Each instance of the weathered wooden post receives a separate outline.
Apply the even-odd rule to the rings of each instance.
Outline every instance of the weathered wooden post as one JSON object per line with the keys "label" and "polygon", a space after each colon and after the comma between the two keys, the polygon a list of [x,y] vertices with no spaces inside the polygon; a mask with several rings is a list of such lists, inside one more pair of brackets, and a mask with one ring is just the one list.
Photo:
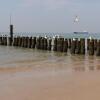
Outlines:
{"label": "weathered wooden post", "polygon": [[18,47],[20,47],[20,36],[18,36]]}
{"label": "weathered wooden post", "polygon": [[5,45],[5,36],[3,36],[3,45]]}
{"label": "weathered wooden post", "polygon": [[19,36],[17,36],[16,41],[16,46],[18,46],[19,40]]}
{"label": "weathered wooden post", "polygon": [[17,35],[15,38],[15,46],[17,46]]}
{"label": "weathered wooden post", "polygon": [[2,36],[0,34],[0,45],[2,45]]}
{"label": "weathered wooden post", "polygon": [[63,50],[64,38],[58,38],[57,43],[57,51],[62,52],[63,52]]}
{"label": "weathered wooden post", "polygon": [[63,48],[63,52],[67,52],[68,48],[68,40],[66,38],[64,41]]}
{"label": "weathered wooden post", "polygon": [[89,46],[89,55],[94,55],[94,39],[90,39]]}
{"label": "weathered wooden post", "polygon": [[68,47],[70,50],[71,46],[71,39],[68,39]]}
{"label": "weathered wooden post", "polygon": [[44,50],[47,50],[47,46],[48,46],[47,42],[47,38],[44,38]]}
{"label": "weathered wooden post", "polygon": [[32,37],[29,37],[28,42],[28,48],[31,48],[32,46]]}
{"label": "weathered wooden post", "polygon": [[4,45],[4,34],[2,37],[2,45]]}
{"label": "weathered wooden post", "polygon": [[24,35],[23,40],[23,46],[25,49],[26,45],[26,37]]}
{"label": "weathered wooden post", "polygon": [[13,46],[15,46],[15,35],[13,41]]}
{"label": "weathered wooden post", "polygon": [[81,48],[80,49],[80,53],[84,55],[85,53],[85,39],[81,38],[80,41]]}
{"label": "weathered wooden post", "polygon": [[50,52],[51,50],[52,43],[51,45],[52,42],[52,39],[50,37],[48,40],[48,47],[47,47]]}
{"label": "weathered wooden post", "polygon": [[54,40],[53,51],[57,51],[57,39],[56,36]]}
{"label": "weathered wooden post", "polygon": [[89,45],[90,39],[87,39],[87,50],[89,50]]}
{"label": "weathered wooden post", "polygon": [[22,37],[20,37],[19,46],[20,48],[22,45]]}
{"label": "weathered wooden post", "polygon": [[27,37],[29,36],[25,37],[25,48],[27,48],[28,47],[28,43],[29,37]]}
{"label": "weathered wooden post", "polygon": [[11,43],[11,37],[7,38],[9,39],[9,46],[13,45]]}
{"label": "weathered wooden post", "polygon": [[4,34],[2,37],[2,45],[4,45]]}
{"label": "weathered wooden post", "polygon": [[5,45],[5,36],[3,36],[3,45]]}
{"label": "weathered wooden post", "polygon": [[4,45],[7,46],[7,36],[5,34],[4,41]]}
{"label": "weathered wooden post", "polygon": [[11,23],[10,28],[10,34],[9,41],[9,45],[12,46],[13,40],[13,25]]}
{"label": "weathered wooden post", "polygon": [[73,40],[71,42],[71,54],[75,54],[76,45],[76,41],[73,37]]}
{"label": "weathered wooden post", "polygon": [[96,55],[99,56],[100,56],[100,40],[97,41],[97,46]]}
{"label": "weathered wooden post", "polygon": [[32,40],[32,48],[35,48],[36,42],[36,37],[33,37]]}
{"label": "weathered wooden post", "polygon": [[22,43],[21,46],[24,47],[24,45],[25,37],[23,35],[22,39]]}
{"label": "weathered wooden post", "polygon": [[41,37],[37,37],[36,44],[36,48],[39,49],[40,49],[40,47]]}
{"label": "weathered wooden post", "polygon": [[60,51],[60,38],[57,38],[57,51],[61,52]]}
{"label": "weathered wooden post", "polygon": [[18,46],[18,36],[16,36],[16,41],[15,46]]}
{"label": "weathered wooden post", "polygon": [[80,39],[76,39],[76,45],[75,54],[80,54],[81,46]]}
{"label": "weathered wooden post", "polygon": [[40,40],[40,48],[38,49],[44,50],[44,37],[41,37]]}
{"label": "weathered wooden post", "polygon": [[97,50],[97,39],[94,39],[94,50]]}
{"label": "weathered wooden post", "polygon": [[61,52],[60,51],[61,43],[59,42],[61,42],[59,37],[58,39],[57,37],[57,51]]}
{"label": "weathered wooden post", "polygon": [[60,52],[63,52],[64,44],[64,38],[61,38],[61,46],[60,44],[61,47]]}
{"label": "weathered wooden post", "polygon": [[3,45],[3,34],[2,37],[2,41],[1,45]]}

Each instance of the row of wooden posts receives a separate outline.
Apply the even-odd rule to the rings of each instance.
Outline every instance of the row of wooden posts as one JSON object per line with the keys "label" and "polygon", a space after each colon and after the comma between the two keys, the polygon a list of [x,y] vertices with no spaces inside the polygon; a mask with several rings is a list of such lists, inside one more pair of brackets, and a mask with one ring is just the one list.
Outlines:
{"label": "row of wooden posts", "polygon": [[67,54],[68,50],[69,50],[71,54],[82,54],[82,55],[86,54],[86,52],[90,55],[92,55],[97,54],[95,55],[100,56],[100,40],[94,39],[86,39],[80,38],[82,39],[73,38],[75,39],[59,38],[55,37],[54,39],[52,38],[36,37],[24,37],[26,36],[22,37],[18,36],[13,38],[13,41],[10,37],[4,36],[0,36],[0,45],[5,45],[5,46],[9,45],[10,46],[14,46],[26,48],[34,48],[34,49],[36,48],[42,50],[47,50],[51,51],[52,50],[58,52],[66,52]]}

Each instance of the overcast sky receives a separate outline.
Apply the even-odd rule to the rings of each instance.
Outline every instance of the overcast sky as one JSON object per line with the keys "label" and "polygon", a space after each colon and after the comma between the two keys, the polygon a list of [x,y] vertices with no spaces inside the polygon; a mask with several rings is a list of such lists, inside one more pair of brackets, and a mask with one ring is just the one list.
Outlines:
{"label": "overcast sky", "polygon": [[[9,22],[10,24],[9,17],[11,13],[12,15],[12,23],[14,24],[15,32],[62,32],[66,33],[76,31],[83,31],[96,32],[100,32],[100,0],[0,0],[0,30],[1,32],[5,32],[9,31]],[[79,23],[74,23],[74,19],[76,15],[79,16]]]}

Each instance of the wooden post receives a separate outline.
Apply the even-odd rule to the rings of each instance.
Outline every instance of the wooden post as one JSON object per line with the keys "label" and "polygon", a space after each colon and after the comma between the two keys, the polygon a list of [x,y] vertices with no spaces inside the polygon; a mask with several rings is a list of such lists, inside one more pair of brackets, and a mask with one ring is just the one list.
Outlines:
{"label": "wooden post", "polygon": [[24,47],[24,45],[25,37],[23,35],[22,40],[22,47]]}
{"label": "wooden post", "polygon": [[51,46],[52,39],[50,37],[48,40],[48,50],[51,51],[51,48],[52,44]]}
{"label": "wooden post", "polygon": [[76,41],[76,45],[75,54],[80,54],[81,45],[80,40],[77,39]]}
{"label": "wooden post", "polygon": [[36,48],[39,49],[40,49],[40,45],[41,37],[38,37],[36,41]]}
{"label": "wooden post", "polygon": [[36,37],[33,37],[32,40],[32,48],[35,48],[36,42]]}
{"label": "wooden post", "polygon": [[90,39],[87,39],[87,50],[89,50],[89,45]]}
{"label": "wooden post", "polygon": [[31,48],[32,46],[32,37],[29,37],[28,42],[28,48]]}
{"label": "wooden post", "polygon": [[68,39],[68,47],[70,50],[71,46],[71,39]]}
{"label": "wooden post", "polygon": [[76,40],[74,38],[71,43],[71,54],[75,54],[76,44]]}
{"label": "wooden post", "polygon": [[9,41],[9,45],[12,45],[13,41],[13,25],[10,25],[10,36]]}
{"label": "wooden post", "polygon": [[[12,46],[12,42],[10,41],[12,41],[10,36],[9,38],[9,46]],[[2,40],[2,45],[3,43],[3,38]]]}
{"label": "wooden post", "polygon": [[0,45],[2,45],[2,36],[0,34]]}
{"label": "wooden post", "polygon": [[80,38],[82,39],[80,39],[81,46],[80,53],[84,55],[85,53],[85,39]]}
{"label": "wooden post", "polygon": [[63,52],[63,48],[64,38],[58,38],[57,41],[57,51],[62,52]]}
{"label": "wooden post", "polygon": [[20,37],[19,47],[20,46],[21,48],[22,44],[22,37]]}
{"label": "wooden post", "polygon": [[28,43],[29,37],[27,37],[29,36],[25,37],[25,48],[27,48],[28,47]]}
{"label": "wooden post", "polygon": [[18,36],[17,39],[17,46],[20,47],[20,36]]}
{"label": "wooden post", "polygon": [[47,42],[47,38],[44,38],[44,50],[47,50],[47,45],[48,47]]}
{"label": "wooden post", "polygon": [[94,55],[94,39],[91,39],[89,43],[89,55]]}
{"label": "wooden post", "polygon": [[57,51],[57,38],[54,39],[53,51]]}
{"label": "wooden post", "polygon": [[94,39],[94,50],[97,50],[97,39]]}
{"label": "wooden post", "polygon": [[96,55],[99,56],[100,56],[100,40],[97,41],[97,46]]}
{"label": "wooden post", "polygon": [[44,37],[41,37],[40,40],[40,48],[38,49],[44,50]]}
{"label": "wooden post", "polygon": [[4,45],[7,46],[7,36],[5,36],[4,39]]}
{"label": "wooden post", "polygon": [[63,48],[63,52],[67,52],[68,48],[68,40],[66,39],[65,38]]}

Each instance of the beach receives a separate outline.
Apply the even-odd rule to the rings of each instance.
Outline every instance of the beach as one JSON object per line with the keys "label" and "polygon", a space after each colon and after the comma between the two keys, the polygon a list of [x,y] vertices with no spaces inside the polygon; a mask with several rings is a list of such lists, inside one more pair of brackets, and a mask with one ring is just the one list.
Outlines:
{"label": "beach", "polygon": [[[100,93],[100,80],[99,75],[100,77],[100,73],[99,71],[83,72],[78,72],[68,73],[65,71],[61,71],[59,70],[55,72],[51,71],[47,71],[45,70],[46,68],[43,68],[42,71],[41,70],[39,71],[38,69],[34,71],[35,70],[30,70],[26,71],[26,70],[15,72],[9,71],[5,73],[0,74],[0,98],[3,100],[81,100],[95,100],[93,99],[99,100],[100,98],[99,91]],[[43,70],[44,69],[44,72]]]}
{"label": "beach", "polygon": [[99,29],[100,24],[99,19],[100,21],[100,10],[99,12],[100,4],[100,0],[1,0],[0,3],[1,4],[0,9],[1,13],[0,18],[0,100],[100,100],[100,27]]}
{"label": "beach", "polygon": [[100,61],[99,57],[84,55],[86,56],[78,55],[73,55],[62,53],[49,52],[38,50],[25,49],[9,47],[0,47],[0,55],[1,53],[0,62],[0,99],[3,100],[96,100],[94,99],[99,100],[100,98],[99,92],[100,92],[100,65]]}

